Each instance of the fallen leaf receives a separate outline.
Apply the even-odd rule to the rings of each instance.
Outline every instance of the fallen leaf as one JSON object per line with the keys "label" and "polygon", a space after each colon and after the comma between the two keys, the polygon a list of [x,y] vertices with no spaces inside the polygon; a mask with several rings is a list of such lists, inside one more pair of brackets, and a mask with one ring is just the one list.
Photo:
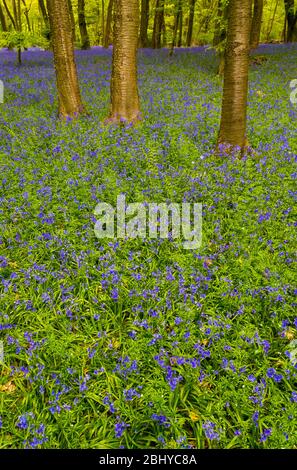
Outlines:
{"label": "fallen leaf", "polygon": [[0,390],[1,392],[12,393],[16,390],[16,387],[12,381],[9,381],[8,383],[4,385],[0,385]]}
{"label": "fallen leaf", "polygon": [[190,419],[194,422],[198,421],[200,418],[198,414],[194,411],[190,411],[189,414]]}

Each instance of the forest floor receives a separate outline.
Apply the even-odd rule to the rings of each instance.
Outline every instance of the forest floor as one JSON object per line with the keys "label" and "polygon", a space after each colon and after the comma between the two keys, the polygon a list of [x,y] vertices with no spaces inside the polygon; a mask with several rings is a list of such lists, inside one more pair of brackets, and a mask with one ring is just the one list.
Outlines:
{"label": "forest floor", "polygon": [[[50,53],[27,51],[22,68],[15,66],[15,53],[0,53],[0,77],[5,87],[4,102],[0,107],[0,333],[4,355],[0,369],[0,448],[186,448],[292,448],[297,446],[297,325],[294,259],[296,252],[296,205],[297,107],[290,103],[290,81],[297,78],[297,46],[269,45],[258,49],[269,60],[251,66],[247,136],[256,153],[241,160],[217,157],[213,152],[219,125],[222,83],[216,75],[217,61],[212,51],[203,48],[177,51],[171,59],[166,51],[139,51],[139,83],[144,121],[136,127],[103,127],[102,122],[108,113],[111,52],[97,48],[77,54],[82,94],[90,115],[75,122],[58,122],[54,72]],[[184,250],[182,240],[96,239],[94,210],[99,201],[115,205],[119,194],[125,194],[127,202],[203,202],[203,239],[201,249]]]}

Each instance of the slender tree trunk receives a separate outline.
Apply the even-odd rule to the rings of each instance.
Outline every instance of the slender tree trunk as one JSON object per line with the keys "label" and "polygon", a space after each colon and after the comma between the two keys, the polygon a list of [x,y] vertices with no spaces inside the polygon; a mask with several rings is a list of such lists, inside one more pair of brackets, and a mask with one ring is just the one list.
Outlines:
{"label": "slender tree trunk", "polygon": [[49,24],[49,20],[47,10],[45,5],[44,0],[38,0],[39,7],[44,21],[45,26],[48,26]]}
{"label": "slender tree trunk", "polygon": [[161,47],[165,47],[167,44],[167,32],[165,20],[165,13],[163,8],[162,21],[162,26],[161,30],[162,36],[161,34],[162,39],[161,43]]}
{"label": "slender tree trunk", "polygon": [[140,119],[140,106],[137,81],[137,52],[139,24],[139,4],[138,0],[118,0],[115,2],[114,23],[114,38],[112,64],[111,89],[111,111],[107,122],[122,123],[120,122],[134,123]]}
{"label": "slender tree trunk", "polygon": [[104,0],[102,0],[101,5],[102,3],[102,16],[101,21],[102,37],[102,43],[104,46],[105,30],[105,5]]}
{"label": "slender tree trunk", "polygon": [[3,0],[3,3],[8,16],[15,30],[17,31],[17,26],[15,22],[14,18],[10,11],[8,6],[6,0]]}
{"label": "slender tree trunk", "polygon": [[162,47],[161,46],[161,38],[164,25],[164,10],[165,0],[156,0],[155,14],[154,19],[154,23],[152,41],[152,47],[157,49]]}
{"label": "slender tree trunk", "polygon": [[284,0],[286,16],[287,20],[287,29],[286,42],[293,42],[295,29],[297,22],[297,11],[295,14],[294,4],[294,0]]}
{"label": "slender tree trunk", "polygon": [[174,26],[172,40],[170,51],[170,55],[173,55],[174,50],[176,43],[178,30],[179,18],[179,10],[175,13]]}
{"label": "slender tree trunk", "polygon": [[192,42],[193,30],[194,19],[195,9],[196,0],[190,0],[189,9],[188,27],[187,32],[187,36],[186,43],[187,47],[191,47]]}
{"label": "slender tree trunk", "polygon": [[49,20],[48,14],[46,6],[44,2],[44,0],[38,0],[39,8],[41,15],[43,19],[45,30],[44,28],[43,34],[48,40],[49,42],[51,39],[51,34]]}
{"label": "slender tree trunk", "polygon": [[[19,33],[23,32],[22,31],[22,27],[21,10],[21,0],[13,0],[12,2],[13,12],[16,30]],[[19,66],[22,65],[22,51],[20,41],[17,47],[17,63]]]}
{"label": "slender tree trunk", "polygon": [[79,27],[81,38],[81,49],[85,50],[90,49],[90,41],[87,28],[85,14],[85,0],[78,0],[78,19]]}
{"label": "slender tree trunk", "polygon": [[215,28],[213,40],[213,45],[214,47],[218,45],[221,41],[222,31],[222,19],[224,11],[224,7],[222,3],[222,0],[218,0],[217,14],[215,24]]}
{"label": "slender tree trunk", "polygon": [[3,32],[7,32],[8,30],[7,24],[4,12],[2,6],[1,2],[0,4],[0,17],[1,27]]}
{"label": "slender tree trunk", "polygon": [[18,14],[17,5],[16,1],[19,1],[17,0],[12,0],[12,6],[14,19],[16,27],[16,31],[19,31],[19,27]]}
{"label": "slender tree trunk", "polygon": [[258,47],[260,40],[262,21],[264,2],[263,0],[254,0],[254,5],[252,21],[250,40],[250,45],[251,49],[254,49]]}
{"label": "slender tree trunk", "polygon": [[29,16],[29,12],[30,8],[28,9],[27,5],[25,0],[22,0],[22,2],[24,6],[24,13],[26,20],[28,28],[28,31],[31,32],[32,30]]}
{"label": "slender tree trunk", "polygon": [[[287,32],[287,20],[285,16],[283,31],[282,34],[282,41],[285,42],[286,42]],[[271,29],[269,30],[269,34],[267,34],[267,38],[269,38],[270,37]]]}
{"label": "slender tree trunk", "polygon": [[[226,28],[226,24],[228,19],[228,4],[222,2],[222,0],[219,0],[218,3],[217,18],[215,27],[215,31],[213,41],[213,46],[216,47],[225,41],[227,32]],[[223,76],[224,72],[225,60],[225,53],[224,48],[220,47],[218,52],[219,60],[218,75]]]}
{"label": "slender tree trunk", "polygon": [[61,118],[76,117],[85,111],[84,107],[81,100],[74,54],[73,35],[71,25],[71,19],[69,9],[69,5],[67,0],[47,0],[47,4],[52,35],[52,41],[58,93],[59,101],[59,114]]}
{"label": "slender tree trunk", "polygon": [[[279,2],[279,0],[276,0],[276,2],[272,18],[270,22],[270,27],[268,22],[268,24],[266,37],[266,41],[269,41],[270,35],[273,27],[276,14]],[[286,17],[285,19],[285,27],[286,25]],[[285,37],[284,40],[285,42]]]}
{"label": "slender tree trunk", "polygon": [[182,42],[183,26],[183,14],[182,3],[180,0],[180,6],[179,23],[179,30],[178,43],[178,47],[180,47],[182,46]]}
{"label": "slender tree trunk", "polygon": [[95,12],[96,16],[95,29],[95,45],[100,45],[101,38],[100,23],[100,9],[99,0],[96,4],[96,8]]}
{"label": "slender tree trunk", "polygon": [[139,46],[140,48],[144,48],[148,47],[148,36],[147,31],[148,33],[149,15],[149,0],[141,0],[141,16],[140,27]]}
{"label": "slender tree trunk", "polygon": [[113,12],[114,0],[109,0],[108,8],[107,10],[106,23],[104,39],[104,47],[107,48],[109,47],[111,40],[112,20]]}
{"label": "slender tree trunk", "polygon": [[227,42],[225,56],[224,83],[222,106],[221,120],[218,143],[233,149],[239,147],[243,153],[247,146],[246,133],[246,122],[248,83],[249,53],[250,49],[249,44],[251,25],[251,0],[229,0],[228,17]]}
{"label": "slender tree trunk", "polygon": [[71,27],[73,39],[73,43],[75,44],[76,40],[76,34],[75,19],[73,9],[72,0],[68,0],[68,5],[71,22]]}

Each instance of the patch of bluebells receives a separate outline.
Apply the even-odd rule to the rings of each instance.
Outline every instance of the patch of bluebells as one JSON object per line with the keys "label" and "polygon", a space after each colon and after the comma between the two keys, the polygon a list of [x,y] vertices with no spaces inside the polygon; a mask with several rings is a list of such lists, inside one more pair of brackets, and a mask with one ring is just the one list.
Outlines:
{"label": "patch of bluebells", "polygon": [[260,442],[264,442],[271,436],[272,432],[272,430],[270,429],[264,429],[264,430],[261,434],[260,438]]}
{"label": "patch of bluebells", "polygon": [[205,437],[210,440],[219,440],[220,438],[220,430],[218,430],[218,428],[216,424],[210,421],[206,421],[206,422],[202,424],[202,428],[204,431]]}
{"label": "patch of bluebells", "polygon": [[[123,394],[126,401],[131,401],[136,397],[140,398],[141,396],[141,395],[136,389],[132,388],[124,390]],[[142,388],[142,386],[138,386],[138,389],[141,390]]]}
{"label": "patch of bluebells", "polygon": [[170,427],[170,423],[168,419],[165,415],[159,415],[155,413],[153,413],[151,417],[152,420],[158,424],[164,427],[164,428],[168,428]]}
{"label": "patch of bluebells", "polygon": [[[56,445],[61,430],[56,421],[65,422],[64,432],[72,447],[98,445],[84,430],[94,409],[92,397],[101,396],[96,422],[104,431],[103,441],[113,447],[115,434],[121,444],[129,422],[132,431],[126,433],[125,446],[140,446],[149,421],[161,427],[160,446],[172,441],[169,417],[176,413],[176,436],[192,437],[181,400],[173,410],[172,397],[182,400],[186,389],[188,406],[198,403],[203,425],[202,435],[224,449],[234,437],[232,432],[223,434],[227,414],[238,445],[245,444],[259,424],[259,412],[268,424],[277,415],[283,427],[260,436],[266,446],[277,446],[280,434],[287,447],[294,445],[294,434],[291,429],[297,397],[295,390],[297,366],[294,362],[292,344],[297,328],[296,303],[292,272],[296,224],[293,217],[296,200],[296,149],[294,145],[297,111],[288,102],[288,90],[283,85],[283,72],[294,74],[297,46],[292,44],[261,46],[259,53],[278,58],[267,62],[266,67],[252,68],[249,95],[249,136],[258,158],[235,159],[233,155],[220,159],[213,152],[221,102],[221,85],[214,79],[215,55],[204,48],[176,51],[173,61],[168,61],[167,51],[142,50],[139,59],[139,80],[145,119],[139,128],[102,126],[108,100],[111,51],[98,48],[76,53],[80,78],[84,84],[84,99],[90,112],[87,120],[69,121],[61,125],[56,118],[56,93],[50,52],[25,51],[23,68],[14,67],[14,52],[1,51],[0,62],[7,86],[6,103],[1,108],[0,144],[3,161],[0,178],[0,313],[0,333],[4,341],[7,370],[2,383],[24,381],[34,409],[43,409],[45,430],[38,433],[37,418],[29,415],[20,394],[3,394],[4,409],[14,409],[10,416],[2,413],[3,422],[18,447],[42,447],[42,439],[49,439],[48,446]],[[114,203],[119,193],[125,193],[129,201],[161,202],[174,201],[203,202],[203,244],[199,250],[183,250],[179,240],[97,240],[94,235],[94,208],[99,201]],[[237,405],[237,414],[247,423],[243,438],[233,409]],[[266,90],[266,100],[259,99],[257,89]],[[206,407],[215,400],[218,406],[215,412]]]}
{"label": "patch of bluebells", "polygon": [[117,438],[121,438],[123,436],[124,432],[130,425],[125,423],[124,421],[118,420],[118,421],[115,425],[115,437]]}
{"label": "patch of bluebells", "polygon": [[112,414],[116,413],[116,409],[114,405],[114,403],[111,399],[109,395],[105,396],[103,400],[103,404],[107,405],[109,406],[109,410]]}

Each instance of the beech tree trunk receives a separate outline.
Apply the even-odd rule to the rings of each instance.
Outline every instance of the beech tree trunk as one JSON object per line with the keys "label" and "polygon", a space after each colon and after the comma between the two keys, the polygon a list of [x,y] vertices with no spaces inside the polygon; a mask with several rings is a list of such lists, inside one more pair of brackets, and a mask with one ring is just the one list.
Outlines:
{"label": "beech tree trunk", "polygon": [[153,33],[152,40],[152,47],[156,49],[161,48],[161,44],[162,30],[164,33],[164,8],[165,0],[156,0],[155,14],[154,19]]}
{"label": "beech tree trunk", "polygon": [[140,27],[139,46],[140,48],[144,48],[148,47],[148,33],[147,35],[149,20],[149,0],[141,0],[141,14]]}
{"label": "beech tree trunk", "polygon": [[258,47],[260,40],[262,21],[264,2],[263,0],[254,0],[254,5],[252,21],[250,40],[250,45],[251,49],[254,49]]}
{"label": "beech tree trunk", "polygon": [[228,11],[228,18],[227,41],[225,55],[224,82],[221,119],[218,144],[232,149],[239,148],[243,152],[247,146],[246,133],[247,98],[248,88],[248,78],[251,22],[251,0],[230,0]]}
{"label": "beech tree trunk", "polygon": [[54,57],[59,104],[59,114],[61,118],[73,118],[85,112],[81,99],[78,81],[77,72],[74,55],[74,49],[72,27],[70,14],[68,0],[47,0],[47,4],[52,35],[52,42]]}
{"label": "beech tree trunk", "polygon": [[297,25],[297,11],[295,14],[294,1],[295,0],[284,0],[286,16],[287,21],[286,34],[286,42],[293,42],[295,33],[295,29]]}
{"label": "beech tree trunk", "polygon": [[112,123],[134,123],[140,119],[140,106],[137,81],[137,52],[139,24],[139,4],[138,0],[116,0],[115,4],[114,21],[114,34],[112,64],[111,89],[111,111],[107,122]]}
{"label": "beech tree trunk", "polygon": [[195,12],[195,8],[196,0],[190,0],[189,9],[188,27],[187,32],[187,36],[186,43],[187,47],[191,47],[192,42],[193,30],[194,16]]}
{"label": "beech tree trunk", "polygon": [[109,0],[108,8],[107,10],[106,25],[104,37],[104,47],[107,48],[108,48],[111,42],[111,38],[112,22],[113,10],[114,4],[114,0]]}
{"label": "beech tree trunk", "polygon": [[90,49],[90,41],[87,28],[85,14],[85,0],[78,0],[78,20],[81,39],[81,49],[85,50]]}

